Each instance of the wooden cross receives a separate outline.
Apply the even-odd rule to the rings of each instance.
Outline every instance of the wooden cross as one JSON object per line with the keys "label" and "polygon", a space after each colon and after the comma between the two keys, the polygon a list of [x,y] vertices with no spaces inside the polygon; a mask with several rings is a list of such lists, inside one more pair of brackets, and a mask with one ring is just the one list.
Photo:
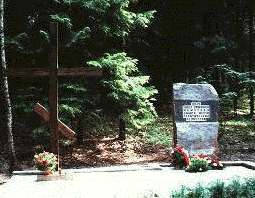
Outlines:
{"label": "wooden cross", "polygon": [[49,126],[51,134],[51,151],[56,154],[59,154],[59,130],[66,138],[74,139],[75,133],[70,129],[63,123],[58,119],[58,76],[72,76],[99,77],[103,75],[103,73],[101,70],[97,70],[82,68],[59,68],[58,63],[58,23],[50,23],[50,36],[52,45],[51,46],[49,56],[49,60],[50,68],[31,68],[17,69],[12,68],[8,69],[8,76],[12,78],[21,77],[31,78],[38,77],[49,77],[49,100],[50,114],[44,107],[39,104],[35,105],[35,110],[38,114],[42,116],[45,121],[49,121]]}

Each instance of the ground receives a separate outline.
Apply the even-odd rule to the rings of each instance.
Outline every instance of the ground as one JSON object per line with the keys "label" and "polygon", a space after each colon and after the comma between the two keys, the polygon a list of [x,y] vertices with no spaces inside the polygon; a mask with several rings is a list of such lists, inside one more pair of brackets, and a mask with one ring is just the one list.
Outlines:
{"label": "ground", "polygon": [[[65,168],[71,168],[94,167],[105,166],[125,164],[131,164],[153,162],[170,162],[170,154],[169,156],[170,149],[162,145],[152,145],[145,143],[141,138],[137,137],[128,136],[125,141],[120,141],[115,138],[106,138],[86,141],[82,144],[77,144],[65,145],[61,144],[60,156],[61,160],[61,166]],[[20,159],[22,169],[31,169],[33,165],[31,158]]]}
{"label": "ground", "polygon": [[149,162],[153,162],[157,161],[160,162],[169,162],[170,158],[169,153],[169,149],[159,145],[154,147],[147,145],[142,145],[139,141],[137,137],[135,141],[134,138],[129,137],[125,142],[116,140],[105,140],[85,142],[85,144],[74,147],[68,149],[64,149],[64,153],[62,155],[62,162],[64,167],[70,167],[93,166],[106,166],[120,164],[127,164]]}
{"label": "ground", "polygon": [[[165,134],[172,136],[172,123],[170,118],[163,118],[159,121],[162,123],[155,126],[154,130],[148,132],[149,135],[145,139],[138,136],[129,135],[126,141],[119,141],[115,139],[111,139],[107,138],[99,140],[90,141],[86,141],[81,145],[77,145],[73,147],[67,147],[62,150],[63,167],[73,167],[96,166],[103,166],[121,164],[126,164],[148,162],[170,162],[170,151],[171,143],[166,143],[167,141],[171,141],[171,138],[166,137]],[[221,123],[218,140],[219,144],[219,154],[222,161],[236,160],[255,161],[255,125],[253,120],[245,119],[241,116],[229,119]],[[162,124],[167,122],[167,124]]]}
{"label": "ground", "polygon": [[0,174],[0,185],[6,183],[9,178],[10,177],[6,174]]}
{"label": "ground", "polygon": [[255,162],[255,124],[254,120],[245,118],[245,117],[240,115],[234,118],[225,121],[221,123],[220,131],[219,133],[219,137],[220,155],[222,160],[244,160],[251,161]]}
{"label": "ground", "polygon": [[[165,117],[160,120],[160,123],[153,127],[153,130],[149,130],[148,136],[131,135],[127,136],[127,141],[120,141],[115,138],[110,138],[110,137],[87,140],[82,144],[70,144],[61,143],[61,166],[65,168],[74,168],[106,166],[122,164],[142,163],[151,162],[165,162],[170,163],[171,159],[169,154],[170,152],[172,132],[172,123],[171,119]],[[254,121],[247,119],[243,119],[243,117],[237,117],[222,121],[219,134],[219,144],[221,160],[247,160],[255,162],[255,126]],[[22,169],[33,169],[32,159],[34,151],[30,144],[23,136],[21,142],[17,148],[20,164]]]}
{"label": "ground", "polygon": [[112,198],[116,197],[121,198],[142,198],[153,198],[157,197],[162,198],[169,198],[173,191],[178,190],[183,186],[190,187],[196,187],[199,183],[205,186],[220,180],[226,184],[231,183],[233,179],[238,178],[245,181],[248,178],[255,177],[255,171],[242,167],[227,167],[223,170],[215,170],[199,173],[189,173],[182,170],[176,170],[171,167],[165,166],[161,166],[161,164],[153,163],[154,164],[138,165],[127,165],[98,168],[90,168],[66,170],[67,175],[66,180],[62,180],[46,182],[43,181],[39,182],[37,181],[38,177],[35,175],[24,175],[24,172],[13,176],[8,183],[0,187],[1,198],[10,198],[21,197],[32,198],[36,195],[37,198],[44,197],[52,197],[57,198],[74,197],[78,198],[87,197],[97,197]]}

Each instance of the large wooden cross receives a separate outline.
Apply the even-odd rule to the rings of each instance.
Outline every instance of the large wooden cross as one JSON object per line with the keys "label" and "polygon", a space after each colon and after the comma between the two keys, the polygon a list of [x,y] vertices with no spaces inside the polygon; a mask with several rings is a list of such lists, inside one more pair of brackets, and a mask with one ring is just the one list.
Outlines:
{"label": "large wooden cross", "polygon": [[59,68],[58,61],[58,23],[50,23],[50,32],[51,46],[49,54],[49,60],[50,68],[27,68],[17,69],[12,68],[8,69],[8,76],[12,78],[23,77],[29,78],[42,77],[49,77],[49,102],[50,114],[44,107],[39,104],[35,105],[35,110],[38,114],[42,116],[45,121],[49,121],[49,126],[51,134],[51,151],[55,153],[55,154],[59,154],[59,131],[66,137],[70,139],[75,139],[75,132],[74,132],[58,119],[58,76],[65,76],[63,77],[72,76],[99,77],[103,75],[103,72],[100,70],[96,70],[84,68]]}

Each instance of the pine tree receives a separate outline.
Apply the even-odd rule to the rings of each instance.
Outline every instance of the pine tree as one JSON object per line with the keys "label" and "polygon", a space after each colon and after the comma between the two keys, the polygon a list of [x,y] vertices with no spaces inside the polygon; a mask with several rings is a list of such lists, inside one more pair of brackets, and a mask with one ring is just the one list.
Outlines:
{"label": "pine tree", "polygon": [[89,65],[106,70],[108,74],[102,82],[104,86],[107,91],[107,95],[113,103],[112,108],[117,114],[120,114],[122,120],[123,120],[130,125],[128,126],[139,129],[154,121],[157,115],[154,107],[152,101],[155,100],[155,94],[157,94],[157,90],[152,86],[148,86],[149,80],[149,76],[142,76],[138,71],[137,64],[137,60],[127,57],[126,53],[117,53],[115,54],[107,54],[103,57],[97,60],[88,62]]}

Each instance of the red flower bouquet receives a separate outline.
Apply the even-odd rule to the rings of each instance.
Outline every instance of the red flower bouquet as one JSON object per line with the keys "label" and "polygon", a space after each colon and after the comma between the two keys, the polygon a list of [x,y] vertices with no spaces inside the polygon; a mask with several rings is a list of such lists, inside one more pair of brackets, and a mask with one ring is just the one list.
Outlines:
{"label": "red flower bouquet", "polygon": [[180,169],[184,168],[188,166],[190,161],[189,159],[189,155],[187,151],[182,147],[177,145],[173,150],[172,152],[173,160],[175,167]]}

